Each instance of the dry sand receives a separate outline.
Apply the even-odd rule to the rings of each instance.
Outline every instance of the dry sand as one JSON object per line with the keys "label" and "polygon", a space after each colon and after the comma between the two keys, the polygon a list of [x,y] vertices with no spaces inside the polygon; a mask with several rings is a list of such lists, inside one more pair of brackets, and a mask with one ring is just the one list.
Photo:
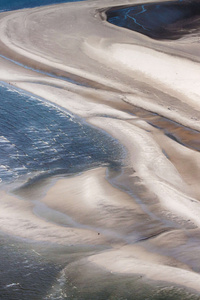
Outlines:
{"label": "dry sand", "polygon": [[[131,273],[145,274],[149,279],[167,281],[171,284],[178,284],[199,291],[199,252],[200,226],[199,151],[200,109],[200,80],[199,55],[200,45],[196,36],[189,35],[176,41],[155,41],[138,33],[114,26],[105,21],[100,10],[116,5],[123,4],[119,1],[90,1],[30,9],[0,14],[0,79],[49,100],[82,117],[92,124],[106,131],[123,144],[128,151],[122,174],[113,180],[115,186],[106,180],[105,169],[90,170],[83,174],[58,181],[47,191],[46,195],[37,200],[37,189],[30,198],[32,202],[5,194],[1,194],[0,213],[1,217],[0,229],[11,234],[35,240],[46,241],[68,245],[80,244],[85,245],[100,244],[114,249],[91,257],[87,261],[117,273]],[[55,76],[64,76],[72,78],[76,83],[67,81]],[[36,70],[53,73],[56,78],[37,72]],[[42,203],[47,209],[46,214],[41,215]],[[170,138],[170,135],[177,139],[179,143]],[[130,249],[123,244],[131,244]],[[62,223],[60,212],[64,218]],[[133,245],[140,242],[140,246]]]}

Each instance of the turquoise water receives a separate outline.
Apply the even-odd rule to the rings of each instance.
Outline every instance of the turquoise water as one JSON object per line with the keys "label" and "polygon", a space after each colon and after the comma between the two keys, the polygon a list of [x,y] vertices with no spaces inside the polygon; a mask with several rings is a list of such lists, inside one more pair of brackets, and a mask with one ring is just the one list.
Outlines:
{"label": "turquoise water", "polygon": [[[61,3],[72,2],[77,2],[77,0],[1,0],[0,3],[0,11],[9,10],[14,10],[26,8],[30,8],[39,6],[55,4]],[[82,1],[84,0],[80,0],[78,1]]]}

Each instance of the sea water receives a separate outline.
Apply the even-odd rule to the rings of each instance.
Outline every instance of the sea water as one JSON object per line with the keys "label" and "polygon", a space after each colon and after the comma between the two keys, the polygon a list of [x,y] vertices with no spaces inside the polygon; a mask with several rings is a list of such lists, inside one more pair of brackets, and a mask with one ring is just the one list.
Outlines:
{"label": "sea water", "polygon": [[122,158],[122,148],[119,143],[107,134],[95,128],[90,126],[82,119],[44,100],[2,83],[0,86],[0,179],[1,183],[10,183],[27,176],[42,174],[51,175],[59,173],[68,174],[77,173],[89,168],[104,165],[112,167],[119,165],[120,157]]}
{"label": "sea water", "polygon": [[[60,173],[65,174],[71,174],[83,171],[87,169],[103,165],[111,168],[116,166],[120,167],[120,162],[123,156],[123,150],[119,143],[103,131],[88,125],[84,120],[57,106],[45,100],[19,89],[13,87],[8,84],[0,83],[0,175],[2,188],[6,185],[11,188],[23,180],[26,181],[27,176],[32,177],[38,181],[41,179],[41,175],[47,177]],[[0,299],[5,300],[24,300],[28,299],[33,300],[49,299],[48,292],[54,284],[59,273],[66,265],[66,259],[70,259],[70,255],[74,255],[74,249],[70,248],[72,253],[68,255],[68,250],[64,247],[42,243],[37,244],[32,242],[7,236],[0,232],[0,254],[1,258],[0,267],[1,274],[0,283]],[[65,257],[65,261],[58,262],[63,256]],[[60,300],[65,298],[59,296]]]}
{"label": "sea water", "polygon": [[62,3],[69,2],[84,1],[82,0],[1,0],[0,3],[0,12],[3,11],[15,10],[19,9],[28,8],[32,8],[34,7],[48,5]]}
{"label": "sea water", "polygon": [[[123,154],[123,150],[119,143],[106,133],[88,124],[82,119],[59,107],[45,100],[5,83],[0,82],[0,188],[7,186],[9,190],[33,178],[37,181],[42,178],[59,174],[72,174],[100,166],[119,167]],[[29,240],[17,239],[0,232],[0,254],[1,258],[0,265],[1,276],[0,281],[0,299],[5,300],[39,300],[49,298],[48,290],[54,285],[59,273],[66,265],[68,257],[74,255],[74,248],[69,251],[64,247],[42,243],[33,243]],[[66,2],[62,0],[31,0],[0,0],[0,11],[17,9]],[[64,262],[60,258],[65,257]],[[59,294],[59,299],[63,299]]]}
{"label": "sea water", "polygon": [[[106,133],[88,125],[84,120],[42,99],[2,83],[0,87],[0,173],[1,183],[11,185],[22,178],[31,177],[40,174],[47,176],[59,173],[68,174],[79,172],[89,168],[104,165],[111,167],[120,166],[122,159],[122,147]],[[141,285],[136,277],[132,277],[108,274],[102,271],[97,274],[96,270],[93,270],[84,285],[79,287],[72,285],[69,279],[60,272],[70,261],[70,254],[73,260],[76,254],[73,246],[70,250],[65,247],[60,247],[43,243],[39,244],[24,240],[18,240],[6,236],[0,232],[0,254],[1,258],[0,269],[1,273],[0,284],[0,299],[7,300],[38,300],[75,299],[84,300],[99,299],[103,300],[112,299],[130,299],[141,300],[145,299],[174,300],[178,299],[189,300],[198,298],[183,294],[165,287],[145,286],[142,281]],[[36,1],[24,0],[0,0],[0,10],[10,10],[43,5],[66,2],[61,0],[56,1],[44,0]],[[85,249],[81,248],[79,256],[83,256],[82,251],[87,255],[96,249]],[[85,275],[81,270],[77,268],[77,272]],[[64,257],[63,261],[59,262],[59,257]],[[141,7],[136,13],[145,10]]]}

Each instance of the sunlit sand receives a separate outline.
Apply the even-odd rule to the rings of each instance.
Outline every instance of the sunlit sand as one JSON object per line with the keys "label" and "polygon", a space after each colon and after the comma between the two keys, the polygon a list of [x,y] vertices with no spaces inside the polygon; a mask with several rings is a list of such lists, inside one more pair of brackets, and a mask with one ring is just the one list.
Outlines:
{"label": "sunlit sand", "polygon": [[[200,79],[199,56],[200,47],[198,35],[189,34],[177,40],[159,41],[133,31],[110,24],[105,19],[105,9],[130,2],[111,1],[89,1],[78,3],[70,3],[3,13],[0,16],[0,80],[44,98],[83,118],[90,124],[106,132],[119,141],[124,147],[124,159],[122,169],[116,174],[103,167],[86,171],[71,177],[50,179],[40,196],[37,184],[34,190],[22,189],[12,194],[2,192],[0,206],[0,230],[9,234],[34,241],[54,243],[67,246],[82,245],[101,245],[105,250],[82,259],[78,263],[118,274],[138,274],[156,282],[164,282],[168,285],[178,285],[199,293],[199,270],[200,206],[199,202],[200,192],[199,184],[200,174],[199,136],[200,124]],[[47,214],[41,212],[40,205],[46,205]],[[133,5],[142,3],[135,0]],[[151,1],[141,1],[146,4]]]}

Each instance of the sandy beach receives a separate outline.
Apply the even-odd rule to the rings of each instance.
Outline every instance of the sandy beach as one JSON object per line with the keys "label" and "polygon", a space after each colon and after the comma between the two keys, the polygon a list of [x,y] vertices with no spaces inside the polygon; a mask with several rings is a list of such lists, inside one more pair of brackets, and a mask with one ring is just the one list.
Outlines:
{"label": "sandy beach", "polygon": [[0,13],[0,80],[9,84],[10,88],[19,88],[45,99],[82,118],[88,123],[106,132],[124,146],[123,165],[119,173],[113,175],[111,171],[103,167],[88,170],[76,175],[62,178],[58,176],[47,180],[42,189],[39,184],[30,189],[22,188],[14,192],[1,191],[0,212],[0,230],[8,234],[33,241],[53,243],[64,246],[90,245],[100,246],[105,249],[82,259],[70,267],[75,270],[79,264],[92,269],[99,268],[104,271],[119,274],[139,275],[155,282],[161,282],[167,286],[178,286],[199,296],[200,265],[199,261],[200,217],[200,156],[199,152],[200,146],[200,100],[199,35],[190,33],[177,40],[155,40],[136,32],[110,24],[105,20],[105,10],[113,6],[147,3],[152,1],[123,1],[118,0],[100,1],[95,0],[76,3],[69,3]]}

